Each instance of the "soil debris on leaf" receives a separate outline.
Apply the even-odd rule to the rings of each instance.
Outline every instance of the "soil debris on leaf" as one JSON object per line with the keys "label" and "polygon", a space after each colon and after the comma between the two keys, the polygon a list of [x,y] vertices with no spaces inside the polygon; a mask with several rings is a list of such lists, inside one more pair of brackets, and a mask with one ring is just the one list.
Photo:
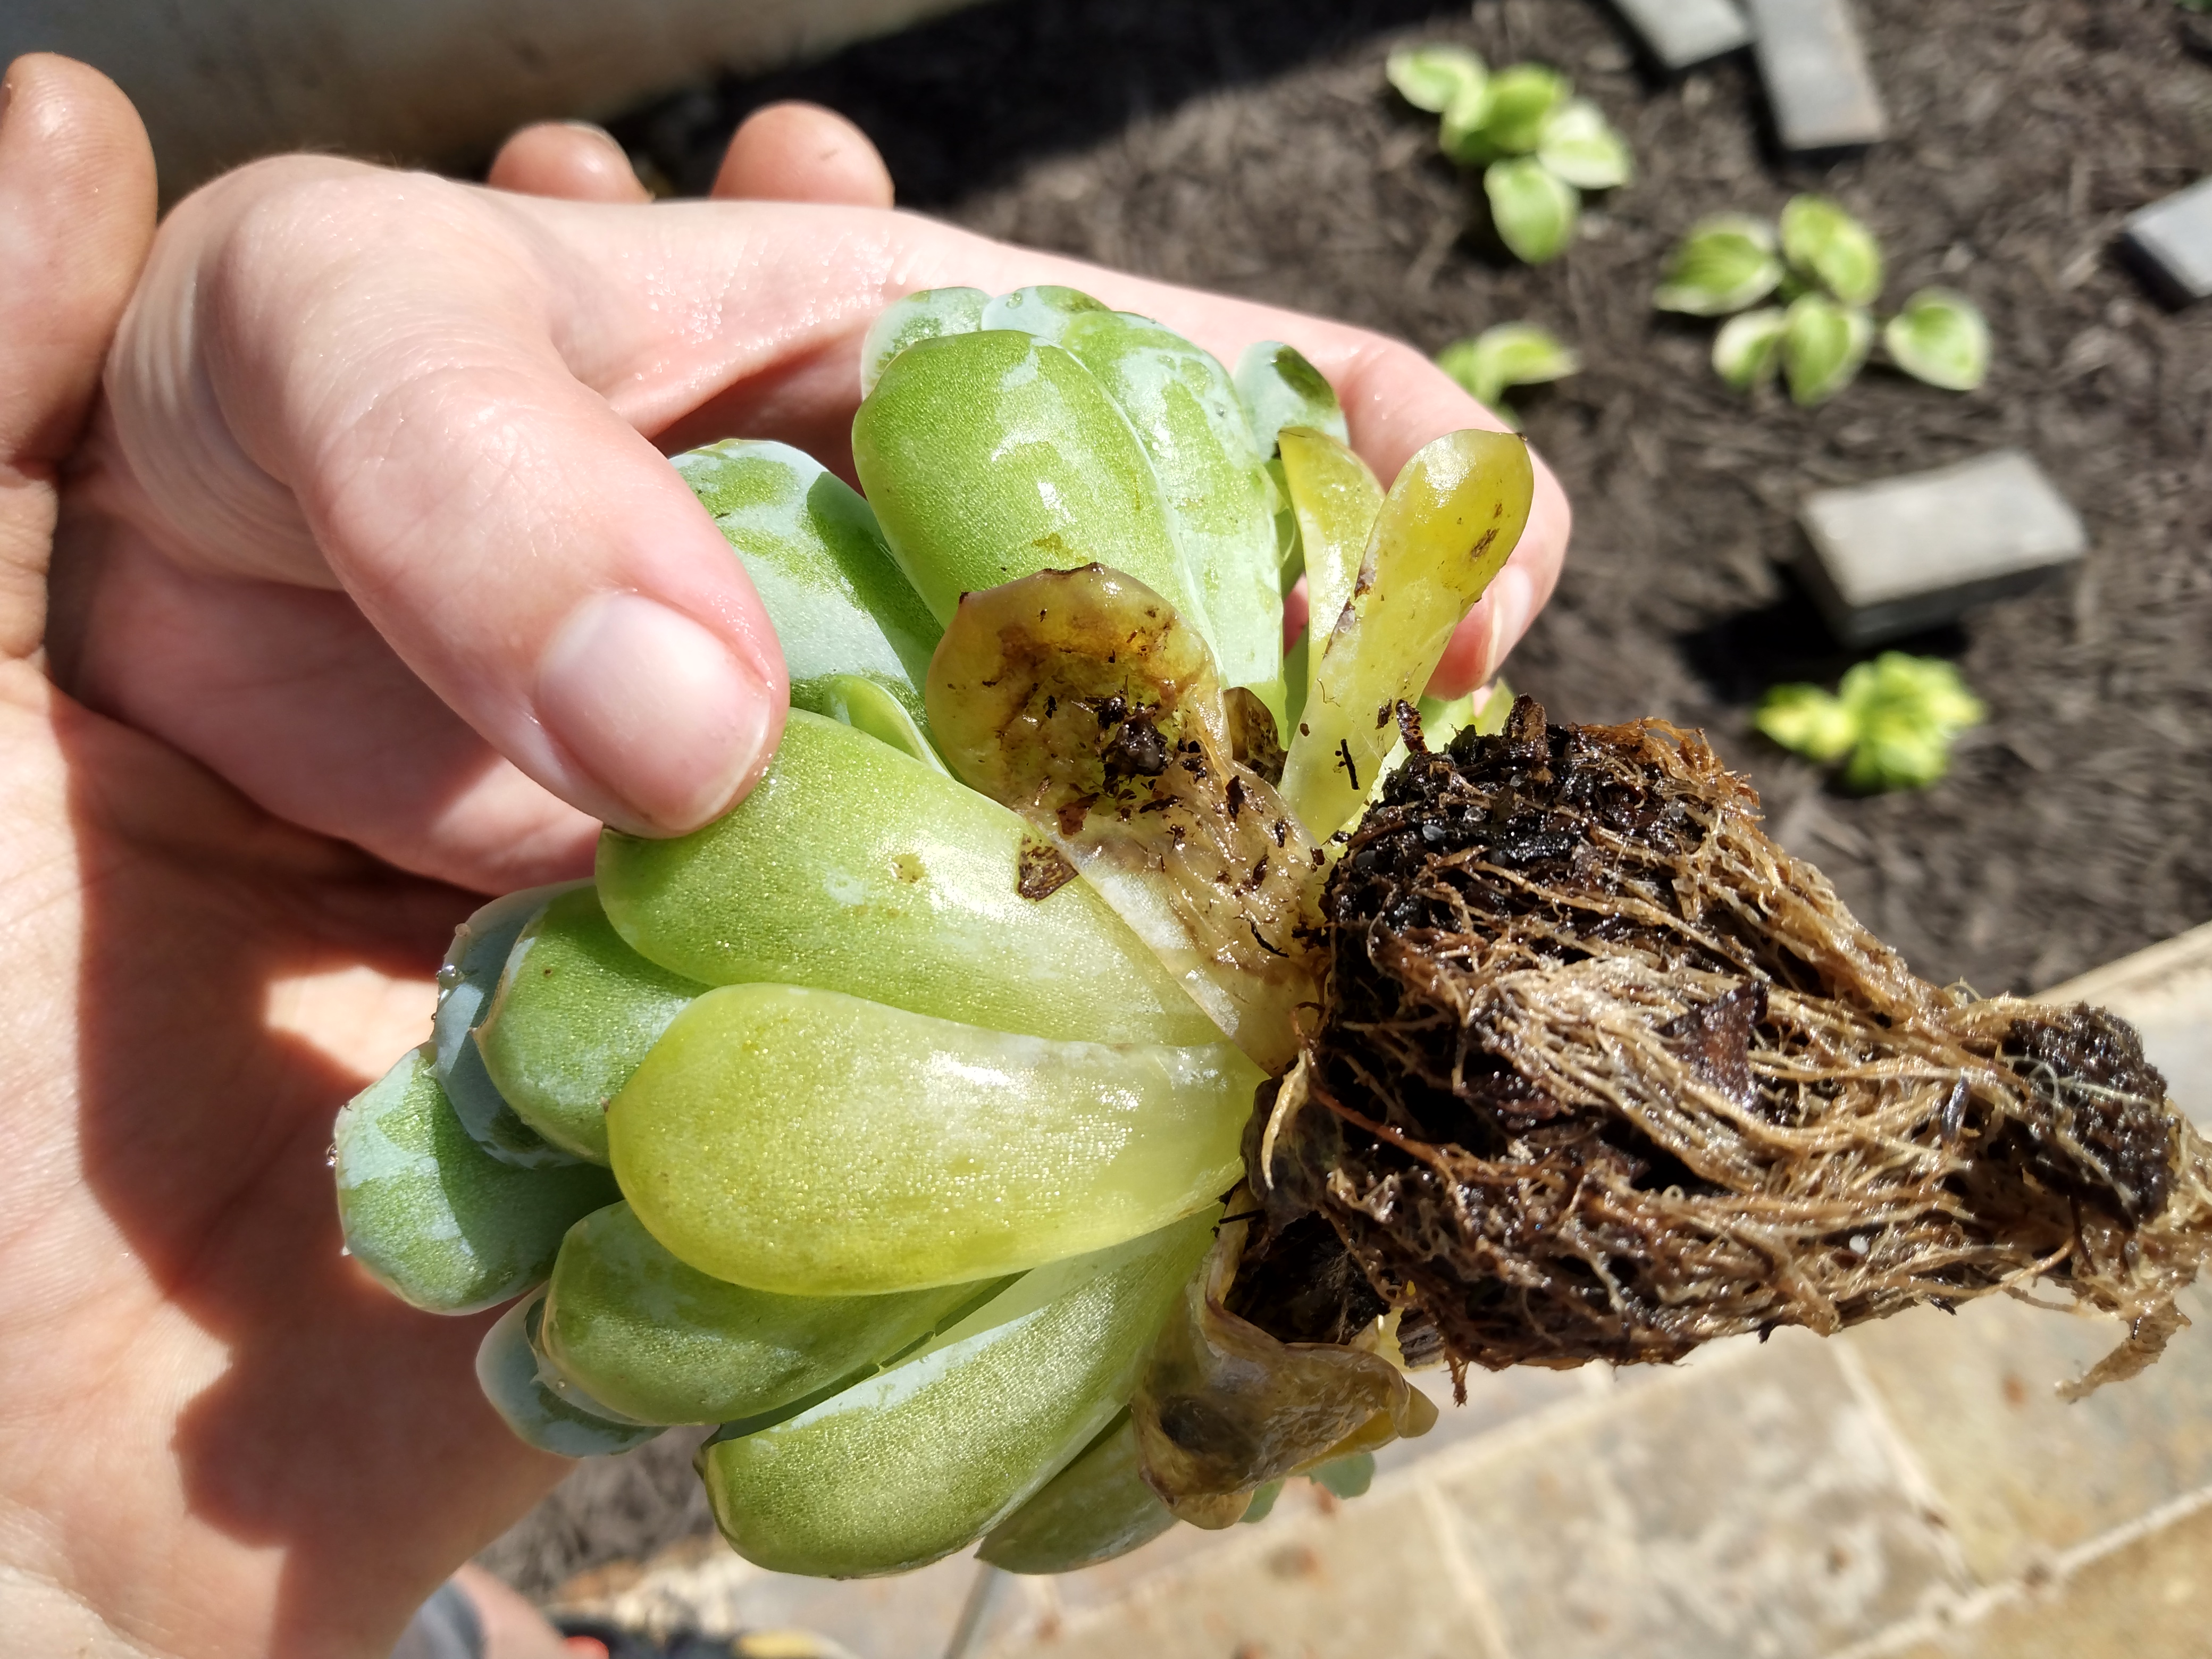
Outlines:
{"label": "soil debris on leaf", "polygon": [[[1444,753],[1414,750],[1351,837],[1325,888],[1317,939],[1326,974],[1320,1021],[1248,1139],[1248,1170],[1270,1219],[1232,1306],[1290,1340],[1313,1340],[1341,1322],[1291,1287],[1336,1281],[1312,1261],[1322,1218],[1412,1337],[1428,1326],[1455,1367],[1674,1361],[1711,1339],[1797,1324],[1826,1334],[1925,1301],[1944,1305],[2041,1280],[2130,1324],[2131,1336],[2076,1388],[2140,1370],[2182,1321],[2172,1301],[2212,1246],[2212,1160],[2124,1022],[2087,1006],[2061,1008],[1929,986],[1850,915],[1820,873],[1766,838],[1751,787],[1723,769],[1701,738],[1655,720],[1611,727],[1547,726],[1541,708],[1522,696],[1499,736],[1462,732]],[[1372,1316],[1352,1285],[1342,1316]],[[1301,1264],[1270,1289],[1270,1260]]]}

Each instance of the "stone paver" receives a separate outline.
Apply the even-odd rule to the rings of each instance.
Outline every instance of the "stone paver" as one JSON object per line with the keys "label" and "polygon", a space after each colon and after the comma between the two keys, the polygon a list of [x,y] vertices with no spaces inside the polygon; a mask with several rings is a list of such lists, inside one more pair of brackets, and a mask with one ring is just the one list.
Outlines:
{"label": "stone paver", "polygon": [[1748,0],[1757,55],[1779,141],[1785,150],[1803,153],[1863,147],[1887,137],[1887,121],[1849,0]]}
{"label": "stone paver", "polygon": [[2170,299],[2185,303],[2212,296],[2212,178],[2137,211],[2127,222],[2124,243],[2137,262]]}
{"label": "stone paver", "polygon": [[1440,1475],[1439,1492],[1459,1521],[1461,1550],[1495,1603],[1508,1650],[1528,1659],[1813,1659],[1868,1638],[1963,1587],[1941,1533],[1924,1514],[1881,1425],[1859,1400],[1835,1354],[1812,1337],[1787,1332],[1741,1358],[1634,1390],[1613,1408],[1551,1432],[1531,1434]]}
{"label": "stone paver", "polygon": [[1043,1659],[1504,1659],[1492,1642],[1487,1613],[1467,1585],[1431,1504],[1411,1485],[1399,1484],[1352,1503],[1310,1513],[1293,1522],[1237,1528],[1233,1545],[1206,1559],[1198,1570],[1155,1578],[1142,1592],[1097,1613],[1045,1621],[987,1650],[996,1659],[1030,1654]]}
{"label": "stone paver", "polygon": [[1845,489],[1819,491],[1807,499],[1799,516],[1812,551],[1803,574],[1833,632],[1846,645],[1865,646],[1954,620],[1977,605],[2033,587],[2085,556],[2088,539],[2081,519],[2031,457],[2008,449],[1947,467]]}
{"label": "stone paver", "polygon": [[1966,1559],[1982,1583],[1995,1584],[2212,1482],[2212,1331],[2205,1323],[2206,1300],[2192,1294],[2183,1304],[2199,1323],[2177,1335],[2160,1360],[2140,1376],[2071,1404],[2057,1396],[2055,1386],[2078,1376],[2115,1345],[2124,1330],[2115,1321],[2065,1316],[2000,1297],[1966,1305],[1955,1317],[1926,1308],[1859,1328],[1844,1337],[1942,1503]]}
{"label": "stone paver", "polygon": [[1946,1632],[1893,1652],[1896,1659],[2200,1659],[2212,1652],[2212,1506],[2208,1504],[2091,1559],[2057,1580],[2002,1599],[1979,1617],[1960,1621]]}
{"label": "stone paver", "polygon": [[1752,29],[1735,0],[1614,0],[1614,4],[1660,66],[1678,72],[1751,44]]}

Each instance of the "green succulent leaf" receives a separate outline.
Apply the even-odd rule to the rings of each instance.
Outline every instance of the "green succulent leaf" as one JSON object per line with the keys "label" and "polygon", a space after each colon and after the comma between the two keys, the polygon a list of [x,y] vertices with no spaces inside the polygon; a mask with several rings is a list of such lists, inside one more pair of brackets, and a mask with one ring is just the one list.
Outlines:
{"label": "green succulent leaf", "polygon": [[1579,356],[1547,330],[1524,322],[1497,325],[1478,336],[1455,342],[1438,355],[1437,363],[1478,401],[1495,410],[1504,392],[1511,386],[1543,384],[1579,373]]}
{"label": "green succulent leaf", "polygon": [[1984,383],[1990,368],[1990,340],[1987,319],[1966,295],[1948,289],[1929,288],[1917,291],[1885,329],[1882,340],[1891,358],[1906,373],[1926,384],[1956,392],[1971,392]]}
{"label": "green succulent leaf", "polygon": [[1753,717],[1753,728],[1781,746],[1825,765],[1841,759],[1853,749],[1858,739],[1858,721],[1850,708],[1839,698],[1811,684],[1793,684],[1775,687],[1767,693]]}
{"label": "green succulent leaf", "polygon": [[1736,391],[1747,391],[1771,378],[1778,368],[1789,313],[1784,307],[1765,307],[1728,319],[1716,337],[1712,356],[1714,368],[1723,380]]}
{"label": "green succulent leaf", "polygon": [[1510,156],[1529,155],[1538,149],[1553,112],[1568,100],[1572,86],[1566,77],[1543,65],[1524,63],[1507,68],[1489,79],[1480,124],[1481,133],[1501,154]]}
{"label": "green succulent leaf", "polygon": [[1869,306],[1881,294],[1885,280],[1884,261],[1878,244],[1868,228],[1831,199],[1815,195],[1799,195],[1784,205],[1780,223],[1783,252],[1791,265],[1820,283],[1836,300],[1846,306]]}
{"label": "green succulent leaf", "polygon": [[1402,48],[1391,53],[1386,63],[1386,75],[1392,87],[1415,108],[1438,114],[1481,100],[1490,75],[1481,58],[1458,46],[1438,45]]}
{"label": "green succulent leaf", "polygon": [[1733,214],[1711,216],[1697,223],[1674,250],[1653,303],[1658,309],[1704,317],[1726,316],[1753,305],[1774,292],[1785,276],[1775,231],[1768,222],[1748,216]]}
{"label": "green succulent leaf", "polygon": [[1781,356],[1794,402],[1808,408],[1827,401],[1850,384],[1864,364],[1875,335],[1872,319],[1863,309],[1841,305],[1820,295],[1807,295],[1790,305],[1786,315]]}
{"label": "green succulent leaf", "polygon": [[1589,100],[1577,98],[1563,103],[1545,119],[1536,154],[1551,171],[1571,185],[1585,191],[1607,190],[1628,184],[1634,175],[1633,156],[1625,138],[1609,124],[1598,106]]}
{"label": "green succulent leaf", "polygon": [[1485,173],[1485,189],[1501,240],[1516,256],[1532,265],[1548,262],[1565,251],[1579,216],[1579,191],[1532,156],[1492,162]]}

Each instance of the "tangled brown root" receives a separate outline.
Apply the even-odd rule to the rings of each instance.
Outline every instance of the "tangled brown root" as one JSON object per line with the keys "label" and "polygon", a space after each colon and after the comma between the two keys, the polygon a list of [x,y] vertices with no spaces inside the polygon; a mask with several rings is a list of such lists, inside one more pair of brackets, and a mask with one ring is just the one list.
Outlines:
{"label": "tangled brown root", "polygon": [[1932,988],[1853,919],[1818,872],[1776,847],[1759,829],[1757,796],[1694,735],[1655,720],[1614,727],[1554,727],[1523,697],[1501,736],[1462,735],[1445,754],[1416,750],[1355,832],[1325,887],[1318,940],[1327,971],[1321,1023],[1247,1144],[1251,1182],[1270,1211],[1231,1305],[1286,1340],[1318,1340],[1334,1314],[1312,1307],[1316,1219],[1324,1219],[1383,1301],[1398,1308],[1408,1358],[1437,1345],[1455,1366],[1673,1361],[1714,1338],[1798,1324],[1825,1334],[1924,1301],[1943,1305],[2041,1279],[2131,1323],[2132,1334],[2081,1386],[2133,1374],[2183,1322],[2172,1302],[2212,1245],[2212,1164],[2128,1026],[2108,1014]]}

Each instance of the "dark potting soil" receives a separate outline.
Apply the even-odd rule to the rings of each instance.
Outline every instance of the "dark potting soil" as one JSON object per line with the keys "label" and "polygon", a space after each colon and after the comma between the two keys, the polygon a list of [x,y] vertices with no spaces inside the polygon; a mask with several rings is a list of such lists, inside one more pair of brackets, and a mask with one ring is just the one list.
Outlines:
{"label": "dark potting soil", "polygon": [[[1865,155],[1818,165],[1775,157],[1752,64],[1738,57],[1669,82],[1649,76],[1596,0],[999,0],[798,71],[680,95],[617,125],[617,136],[686,193],[703,190],[738,118],[773,98],[811,97],[854,118],[881,146],[905,204],[1009,240],[1370,325],[1433,350],[1494,323],[1522,319],[1550,326],[1584,356],[1580,376],[1515,400],[1575,503],[1577,532],[1559,592],[1507,669],[1560,720],[1611,722],[1650,713],[1698,728],[1761,792],[1776,839],[1825,870],[1860,918],[1938,984],[1963,978],[1984,994],[2037,990],[2212,917],[2212,307],[2164,311],[2115,252],[2125,214],[2212,171],[2212,70],[2170,0],[1856,0],[1894,135]],[[2012,445],[2033,453],[2084,515],[2094,547],[2078,574],[1904,647],[1954,658],[1991,713],[1929,792],[1855,799],[1750,732],[1749,711],[1772,683],[1835,679],[1847,665],[1785,568],[1800,550],[1794,514],[1808,490],[1937,466]],[[1800,189],[1830,191],[1875,228],[1890,258],[1889,307],[1929,282],[1964,289],[1990,316],[1997,361],[1985,388],[1960,398],[1876,369],[1823,410],[1728,393],[1707,367],[1712,325],[1654,314],[1649,296],[1668,247],[1695,218],[1726,209],[1771,214]],[[1437,155],[1433,119],[1403,106],[1383,83],[1385,52],[1414,40],[1459,40],[1498,64],[1535,58],[1565,69],[1634,143],[1638,180],[1597,203],[1568,255],[1539,270],[1506,259],[1480,223],[1479,185]],[[519,1532],[501,1565],[529,1589],[697,1526],[690,1498],[533,1538]],[[680,1453],[656,1479],[673,1497]]]}

